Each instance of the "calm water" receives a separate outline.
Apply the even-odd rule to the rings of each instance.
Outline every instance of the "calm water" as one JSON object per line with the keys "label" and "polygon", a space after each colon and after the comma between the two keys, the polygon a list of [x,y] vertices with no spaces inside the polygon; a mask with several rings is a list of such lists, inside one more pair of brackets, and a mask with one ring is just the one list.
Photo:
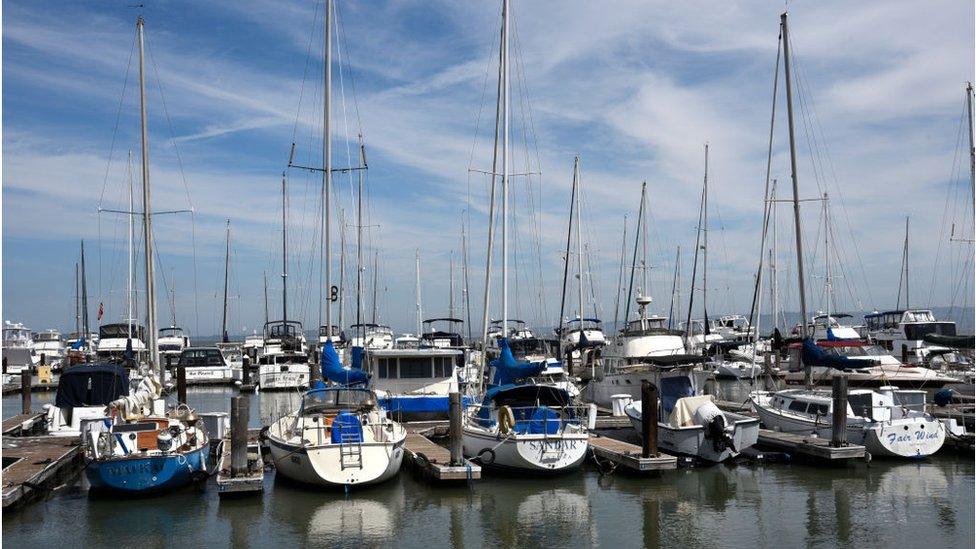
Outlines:
{"label": "calm water", "polygon": [[[972,456],[946,455],[919,462],[876,461],[837,468],[822,468],[798,464],[724,465],[674,471],[643,479],[619,473],[603,478],[589,464],[577,473],[553,479],[488,477],[467,487],[433,488],[405,472],[390,483],[345,494],[306,489],[265,474],[266,492],[259,498],[220,501],[213,485],[203,494],[192,491],[136,500],[89,498],[83,482],[63,489],[51,499],[3,517],[3,541],[13,547],[53,547],[69,538],[72,545],[116,547],[130,545],[209,547],[318,546],[477,547],[493,545],[638,547],[642,546],[737,547],[872,547],[884,545],[942,547],[972,547],[974,535],[974,466]],[[265,394],[252,400],[251,421],[254,426],[298,401],[293,395]],[[200,411],[228,410],[232,389],[191,389],[187,399]],[[19,396],[3,398],[4,417],[19,412]],[[35,409],[54,397],[34,394]]]}

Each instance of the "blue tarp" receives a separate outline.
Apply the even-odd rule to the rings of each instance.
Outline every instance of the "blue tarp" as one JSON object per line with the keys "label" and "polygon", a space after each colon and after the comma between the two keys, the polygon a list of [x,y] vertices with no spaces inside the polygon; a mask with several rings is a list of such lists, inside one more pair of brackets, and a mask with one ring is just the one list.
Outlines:
{"label": "blue tarp", "polygon": [[369,377],[367,373],[361,370],[345,369],[342,365],[338,355],[331,340],[327,340],[322,347],[321,368],[323,378],[337,384],[346,386],[363,385],[368,383]]}
{"label": "blue tarp", "polygon": [[802,349],[802,356],[804,365],[812,366],[827,367],[842,370],[858,368],[862,368],[872,363],[870,361],[850,359],[844,356],[829,354],[816,345],[810,337],[803,340]]}
{"label": "blue tarp", "polygon": [[364,351],[363,347],[357,346],[353,346],[351,349],[351,368],[357,370],[362,370],[362,363],[363,359]]}
{"label": "blue tarp", "polygon": [[[435,415],[447,417],[449,413],[449,396],[443,395],[390,395],[377,401],[380,407],[395,415]],[[473,399],[462,395],[462,409],[473,403]]]}
{"label": "blue tarp", "polygon": [[359,443],[363,442],[363,434],[362,425],[359,420],[358,416],[347,411],[340,411],[333,420],[331,434],[331,443]]}
{"label": "blue tarp", "polygon": [[496,386],[500,386],[512,384],[515,380],[540,374],[545,368],[545,362],[536,363],[520,362],[516,361],[513,355],[507,338],[499,338],[498,343],[500,350],[500,357],[490,362],[490,364],[495,370],[492,384]]}
{"label": "blue tarp", "polygon": [[681,398],[695,396],[695,391],[690,379],[684,376],[676,376],[660,378],[660,403],[663,421],[667,421],[677,402]]}
{"label": "blue tarp", "polygon": [[74,350],[78,350],[84,347],[86,342],[86,338],[82,337],[80,337],[76,342],[72,344],[71,349]]}
{"label": "blue tarp", "polygon": [[541,406],[532,410],[530,418],[524,421],[516,421],[515,431],[520,434],[554,434],[558,433],[560,425],[560,419],[557,411],[545,406]]}

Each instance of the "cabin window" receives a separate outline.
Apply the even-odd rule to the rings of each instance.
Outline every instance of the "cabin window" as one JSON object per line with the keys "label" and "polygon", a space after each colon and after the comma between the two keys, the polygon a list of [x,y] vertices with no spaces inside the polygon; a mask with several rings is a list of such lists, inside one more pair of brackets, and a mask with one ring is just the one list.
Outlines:
{"label": "cabin window", "polygon": [[865,394],[848,395],[848,401],[851,406],[855,416],[870,418],[872,417],[872,396],[869,392]]}
{"label": "cabin window", "polygon": [[435,377],[440,377],[442,378],[449,377],[453,372],[452,362],[450,357],[434,357],[434,369]]}
{"label": "cabin window", "polygon": [[401,357],[399,361],[399,378],[428,378],[433,377],[432,372],[432,361],[430,357],[414,358],[407,358]]}
{"label": "cabin window", "polygon": [[814,413],[818,415],[823,416],[828,415],[829,411],[829,406],[826,404],[822,404],[810,403],[808,410],[810,413]]}
{"label": "cabin window", "polygon": [[789,410],[800,413],[807,413],[807,403],[802,401],[798,401],[794,400],[795,401],[791,401],[788,407]]}
{"label": "cabin window", "polygon": [[378,362],[378,377],[382,378],[386,378],[395,377],[395,371],[396,365],[394,362],[391,369],[391,359],[385,358],[380,358]]}

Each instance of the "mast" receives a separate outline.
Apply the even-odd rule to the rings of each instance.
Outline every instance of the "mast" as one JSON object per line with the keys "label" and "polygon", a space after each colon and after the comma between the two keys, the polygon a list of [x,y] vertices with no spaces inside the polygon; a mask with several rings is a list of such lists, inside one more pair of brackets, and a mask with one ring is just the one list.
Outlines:
{"label": "mast", "polygon": [[333,0],[326,0],[326,10],[324,36],[325,63],[324,72],[323,115],[323,159],[324,163],[323,180],[323,200],[325,235],[326,275],[326,281],[325,285],[329,296],[326,300],[326,332],[331,341],[332,333],[332,310],[331,245],[331,215],[332,151],[330,117],[331,107],[332,55],[331,51],[332,33]]}
{"label": "mast", "polygon": [[829,202],[828,195],[825,191],[823,194],[824,230],[824,241],[825,245],[824,252],[826,290],[826,312],[828,320],[828,327],[832,308],[831,301],[833,292],[830,259],[830,235]]}
{"label": "mast", "polygon": [[563,330],[565,317],[565,307],[566,293],[568,281],[568,272],[570,260],[570,248],[572,239],[573,227],[573,216],[576,203],[578,180],[578,169],[579,157],[577,156],[574,161],[570,211],[569,210],[566,244],[564,259],[564,268],[561,299],[559,317],[559,334],[561,335]]}
{"label": "mast", "polygon": [[[692,324],[691,320],[695,291],[695,283],[697,279],[698,258],[699,252],[707,247],[707,240],[702,244],[703,227],[707,225],[707,174],[708,152],[708,143],[705,146],[705,172],[698,224],[696,232],[696,238],[695,251],[691,281],[688,310],[685,329],[686,340],[690,340],[692,333]],[[707,307],[702,307],[706,317],[703,321],[703,327],[707,334]],[[703,288],[706,286],[704,274],[703,276]]]}
{"label": "mast", "polygon": [[509,27],[510,5],[509,0],[503,0],[503,27],[501,52],[502,52],[502,146],[502,284],[502,331],[503,337],[508,337],[508,240],[509,160],[508,156],[509,140]]}
{"label": "mast", "polygon": [[625,258],[626,254],[627,224],[627,216],[625,213],[624,218],[623,231],[621,243],[620,261],[620,265],[618,273],[618,283],[615,300],[614,321],[614,325],[615,329],[619,329],[619,305],[624,275]]}
{"label": "mast", "polygon": [[415,252],[415,285],[416,307],[416,333],[418,338],[420,337],[422,329],[421,327],[422,323],[422,313],[420,275],[420,263],[419,248],[417,248]]}
{"label": "mast", "polygon": [[636,262],[642,228],[644,220],[644,214],[646,195],[646,181],[642,182],[641,198],[639,208],[637,223],[635,230],[635,239],[633,253],[632,257],[631,272],[627,296],[624,321],[625,325],[629,320],[630,303],[633,292],[634,277],[636,269]]}
{"label": "mast", "polygon": [[703,218],[704,224],[702,229],[703,237],[703,247],[702,251],[703,259],[703,273],[702,290],[703,296],[702,300],[703,308],[703,327],[705,335],[709,334],[710,329],[707,309],[707,266],[708,244],[708,160],[709,146],[707,142],[705,145],[705,162],[703,202]]}
{"label": "mast", "polygon": [[906,302],[905,309],[910,308],[909,301],[908,274],[909,276],[908,261],[909,239],[909,217],[906,215],[905,226],[905,235],[903,247],[903,253],[899,286],[896,309],[900,309],[902,281],[904,281]]}
{"label": "mast", "polygon": [[[286,180],[285,175],[283,172],[281,185],[282,209],[282,248],[283,252],[282,259],[282,272],[281,276],[282,280],[282,322],[287,323],[288,316],[287,313],[287,232],[286,213],[287,209],[286,192]],[[286,334],[287,332],[287,327],[284,328]]]}
{"label": "mast", "polygon": [[972,82],[968,82],[966,91],[967,97],[968,130],[969,138],[970,160],[970,173],[971,189],[975,198],[976,196],[976,144],[974,144],[974,88]]}
{"label": "mast", "polygon": [[672,329],[672,321],[674,313],[675,299],[679,287],[680,269],[680,245],[678,245],[676,252],[675,265],[673,277],[673,281],[671,295],[671,303],[669,307],[668,324],[668,329]]}
{"label": "mast", "polygon": [[[794,226],[796,245],[798,286],[801,314],[800,330],[803,338],[808,338],[806,299],[802,241],[802,232],[799,197],[793,108],[791,66],[788,27],[788,13],[784,12],[781,16],[781,23],[787,104],[792,184],[793,196]],[[812,379],[808,368],[807,385],[812,386]]]}
{"label": "mast", "polygon": [[146,292],[147,296],[147,325],[148,337],[147,346],[151,366],[159,366],[159,380],[165,379],[165,367],[159,360],[159,352],[157,342],[158,334],[156,324],[156,301],[155,290],[151,202],[149,172],[148,127],[145,82],[144,51],[144,19],[139,15],[137,22],[139,49],[139,76],[142,162],[143,212]]}
{"label": "mast", "polygon": [[584,283],[583,279],[584,275],[582,258],[581,207],[580,192],[581,180],[579,166],[579,156],[576,156],[574,166],[574,177],[575,183],[576,221],[577,249],[577,261],[579,280],[578,290],[579,294],[579,307],[580,329],[582,334],[582,320],[584,316]]}
{"label": "mast", "polygon": [[267,283],[267,276],[266,272],[267,271],[263,272],[264,302],[264,321],[266,325],[269,321],[268,292]]}
{"label": "mast", "polygon": [[378,317],[377,292],[378,286],[378,251],[374,251],[373,279],[373,288],[372,311],[372,323],[376,324]]}
{"label": "mast", "polygon": [[127,338],[132,339],[132,323],[134,318],[133,313],[135,292],[134,275],[134,218],[135,212],[133,204],[132,153],[129,149],[128,160],[128,239],[127,305],[127,315],[126,319],[127,327]]}
{"label": "mast", "polygon": [[471,319],[468,268],[468,258],[467,241],[464,221],[462,218],[461,227],[462,261],[462,288],[463,306],[465,310],[465,318],[467,326],[468,337],[469,343],[472,338],[472,330]]}
{"label": "mast", "polygon": [[[78,262],[75,262],[75,303],[76,307],[75,316],[75,332],[81,338],[81,329],[80,324],[81,320],[80,311],[80,283],[79,266]],[[86,333],[85,337],[87,337]]]}
{"label": "mast", "polygon": [[82,299],[81,303],[82,311],[82,324],[84,328],[84,336],[86,339],[86,345],[90,345],[90,342],[88,341],[90,329],[89,324],[87,295],[86,267],[85,262],[84,243],[84,239],[81,242],[81,279]]}
{"label": "mast", "polygon": [[455,316],[455,298],[454,269],[454,251],[452,250],[450,254],[449,285],[449,316],[454,319]]}
{"label": "mast", "polygon": [[345,213],[344,209],[340,209],[340,264],[339,268],[340,274],[339,280],[340,280],[338,295],[339,303],[339,312],[338,323],[340,330],[345,326],[345,295],[344,290],[345,286],[346,236],[346,232]]}
{"label": "mast", "polygon": [[779,294],[778,289],[777,260],[778,247],[777,236],[778,232],[777,227],[777,213],[776,190],[777,180],[773,178],[770,197],[771,201],[770,205],[772,222],[772,247],[769,253],[769,259],[771,283],[770,282],[772,315],[772,327],[775,331],[779,326],[778,319],[778,309],[779,311],[778,298]]}
{"label": "mast", "polygon": [[226,343],[229,342],[229,338],[227,328],[228,298],[229,261],[230,241],[230,220],[226,219],[226,235],[225,258],[225,266],[223,294],[222,336],[222,342]]}
{"label": "mast", "polygon": [[[360,332],[361,342],[364,336],[362,324],[362,285],[363,281],[362,277],[363,271],[363,249],[362,245],[363,235],[362,205],[363,185],[363,172],[366,170],[360,169],[358,176],[357,199],[357,266],[356,289],[356,323]],[[365,168],[366,164],[365,148],[362,134],[359,134],[360,164],[360,168]]]}

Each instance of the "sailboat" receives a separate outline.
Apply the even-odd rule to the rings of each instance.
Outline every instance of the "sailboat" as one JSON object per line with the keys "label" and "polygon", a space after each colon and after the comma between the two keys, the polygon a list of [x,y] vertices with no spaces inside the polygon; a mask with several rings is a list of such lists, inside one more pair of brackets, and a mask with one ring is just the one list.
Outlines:
{"label": "sailboat", "polygon": [[[108,403],[104,419],[85,423],[82,437],[87,463],[85,472],[92,489],[117,491],[136,494],[176,489],[207,477],[207,457],[209,453],[209,437],[195,412],[183,404],[168,412],[161,394],[162,386],[159,380],[165,378],[165,368],[160,359],[156,328],[156,306],[148,152],[148,136],[144,68],[144,19],[139,15],[137,22],[141,111],[143,211],[148,341],[149,368],[158,368],[158,372],[145,370],[136,388],[126,395],[107,393],[118,397]],[[91,378],[79,377],[71,387],[80,394],[86,384],[90,394],[93,389]],[[117,370],[105,373],[111,391],[117,391],[119,380]],[[72,401],[62,401],[67,405],[92,403],[93,395],[81,398],[76,392]],[[64,396],[59,386],[59,399]]]}
{"label": "sailboat", "polygon": [[[585,316],[583,252],[581,215],[582,205],[580,198],[581,192],[580,162],[578,156],[574,158],[573,185],[565,254],[560,317],[560,326],[556,329],[560,340],[560,356],[565,360],[570,372],[586,371],[586,363],[595,361],[606,344],[606,340],[601,321],[595,313],[590,317]],[[575,318],[564,320],[563,311],[565,306],[570,260],[570,249],[573,231],[574,209],[576,214],[575,218],[577,247],[576,253],[577,265],[578,313]]]}
{"label": "sailboat", "polygon": [[[826,262],[828,311],[817,315],[809,325],[807,319],[804,260],[799,200],[796,147],[794,128],[791,65],[788,14],[783,12],[780,25],[787,105],[793,199],[795,248],[801,321],[797,329],[802,341],[795,353],[804,372],[806,388],[775,391],[755,391],[749,394],[749,401],[767,428],[805,434],[814,433],[824,437],[832,436],[832,425],[827,419],[832,413],[834,404],[826,391],[813,389],[814,368],[824,368],[835,371],[855,370],[864,366],[864,362],[831,351],[837,344],[849,347],[860,335],[852,329],[841,326],[830,311],[830,262]],[[847,440],[867,446],[872,454],[896,457],[922,457],[935,452],[942,446],[946,435],[943,425],[924,411],[924,392],[920,409],[913,410],[899,399],[899,391],[884,386],[876,391],[867,389],[854,390],[849,393],[847,407]],[[828,345],[821,347],[817,341],[818,336],[827,340]]]}
{"label": "sailboat", "polygon": [[[491,362],[490,383],[481,396],[481,402],[468,407],[462,417],[463,453],[469,457],[477,457],[483,466],[527,473],[557,473],[578,467],[587,453],[589,433],[585,407],[575,406],[568,391],[555,385],[525,380],[544,372],[547,361],[519,362],[514,358],[508,339],[514,335],[509,329],[508,300],[508,277],[509,129],[509,81],[510,1],[503,0],[500,57],[498,111],[497,120],[501,121],[500,138],[496,127],[495,152],[492,173],[492,206],[494,206],[494,182],[498,172],[497,160],[500,152],[502,199],[501,213],[502,253],[502,316],[497,344],[497,358]],[[494,210],[490,214],[486,277],[486,286],[490,285]],[[483,345],[488,346],[488,292],[485,293]]]}
{"label": "sailboat", "polygon": [[[402,462],[406,432],[403,426],[392,420],[378,404],[376,394],[368,387],[369,375],[360,369],[343,366],[332,339],[326,339],[320,351],[322,379],[331,382],[333,386],[326,386],[324,381],[318,379],[312,388],[303,394],[299,408],[272,423],[267,432],[267,439],[277,472],[290,479],[318,486],[351,486],[378,483],[396,476]],[[324,19],[325,67],[323,159],[324,218],[326,270],[326,286],[331,288],[331,198],[332,166],[330,121],[331,113],[332,30],[334,9],[332,0],[327,0]],[[329,334],[332,328],[332,300],[326,299],[325,328]]]}

